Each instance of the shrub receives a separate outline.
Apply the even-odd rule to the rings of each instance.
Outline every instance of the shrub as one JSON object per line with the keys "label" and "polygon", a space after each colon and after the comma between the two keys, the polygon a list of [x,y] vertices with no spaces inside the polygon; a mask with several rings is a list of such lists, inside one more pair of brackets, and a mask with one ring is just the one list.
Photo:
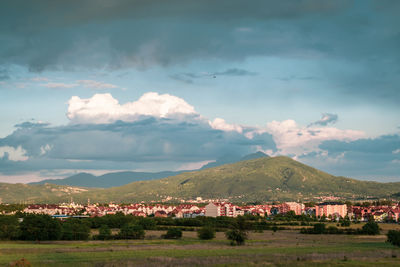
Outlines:
{"label": "shrub", "polygon": [[235,228],[237,229],[232,229],[227,231],[225,234],[227,238],[227,239],[231,241],[230,245],[242,245],[244,244],[246,239],[247,239],[247,234],[245,231]]}
{"label": "shrub", "polygon": [[215,229],[211,226],[204,226],[198,230],[197,233],[199,239],[208,240],[215,238]]}
{"label": "shrub", "polygon": [[145,235],[145,232],[142,226],[130,223],[126,224],[121,227],[118,237],[124,239],[144,239]]}
{"label": "shrub", "polygon": [[387,242],[391,243],[391,244],[396,246],[400,246],[400,231],[396,230],[389,230],[387,234]]}
{"label": "shrub", "polygon": [[169,229],[168,229],[166,234],[163,237],[166,239],[180,239],[182,236],[182,230],[179,228],[171,228]]}
{"label": "shrub", "polygon": [[324,234],[326,230],[326,225],[322,223],[316,223],[315,225],[314,223],[313,233],[316,234]]}
{"label": "shrub", "polygon": [[373,221],[369,221],[369,222],[365,224],[362,228],[362,232],[365,234],[372,235],[376,235],[380,233],[380,231],[379,227],[377,223]]}

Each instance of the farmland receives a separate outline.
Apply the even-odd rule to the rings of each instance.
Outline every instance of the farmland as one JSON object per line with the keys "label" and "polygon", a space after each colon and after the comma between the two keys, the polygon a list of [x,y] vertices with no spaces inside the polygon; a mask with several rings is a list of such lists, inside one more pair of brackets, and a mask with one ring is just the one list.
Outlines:
{"label": "farmland", "polygon": [[[228,265],[253,266],[267,265],[278,266],[290,265],[297,266],[397,266],[400,262],[400,249],[386,243],[386,235],[369,236],[361,235],[304,235],[293,229],[275,232],[266,230],[262,233],[249,232],[249,239],[244,246],[230,246],[223,232],[217,232],[216,239],[209,241],[198,240],[195,232],[183,232],[183,238],[179,240],[166,240],[160,238],[164,231],[146,231],[146,238],[142,240],[83,241],[61,241],[41,242],[5,241],[0,243],[0,264],[4,267],[23,258],[34,266],[132,266],[136,265],[145,266],[190,266],[199,265],[224,266]],[[382,226],[384,230],[389,226]]]}

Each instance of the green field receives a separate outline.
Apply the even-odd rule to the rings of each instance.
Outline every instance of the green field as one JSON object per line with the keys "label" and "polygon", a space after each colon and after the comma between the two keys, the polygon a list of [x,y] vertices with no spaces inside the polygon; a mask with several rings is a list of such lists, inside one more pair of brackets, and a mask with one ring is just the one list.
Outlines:
{"label": "green field", "polygon": [[248,242],[243,246],[230,246],[223,233],[219,232],[213,241],[202,241],[197,239],[196,232],[185,232],[182,240],[164,240],[160,238],[162,231],[146,231],[146,240],[90,241],[58,241],[37,243],[33,242],[0,242],[0,266],[8,266],[23,258],[30,262],[34,266],[159,266],[265,266],[285,266],[289,265],[298,266],[400,266],[400,249],[385,242],[386,235],[372,236],[320,235],[300,235],[297,230],[286,230],[277,232],[267,231],[260,233],[250,233]]}

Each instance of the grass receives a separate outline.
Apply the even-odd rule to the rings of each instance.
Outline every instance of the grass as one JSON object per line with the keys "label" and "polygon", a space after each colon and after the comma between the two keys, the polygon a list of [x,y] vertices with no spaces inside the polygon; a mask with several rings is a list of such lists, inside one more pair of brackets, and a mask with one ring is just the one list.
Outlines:
{"label": "grass", "polygon": [[195,232],[184,232],[183,240],[164,240],[159,238],[165,231],[148,231],[147,235],[153,239],[138,240],[98,241],[77,242],[73,241],[61,241],[37,243],[33,242],[0,242],[0,265],[5,266],[24,257],[34,266],[131,266],[135,265],[148,266],[199,266],[203,265],[214,266],[252,266],[263,265],[282,266],[290,264],[296,266],[393,266],[398,265],[400,254],[400,249],[385,242],[386,236],[369,237],[369,236],[302,235],[295,231],[279,231],[275,233],[268,231],[261,233],[250,233],[250,238],[245,246],[230,246],[223,233],[217,233],[216,239],[208,241],[198,240]]}

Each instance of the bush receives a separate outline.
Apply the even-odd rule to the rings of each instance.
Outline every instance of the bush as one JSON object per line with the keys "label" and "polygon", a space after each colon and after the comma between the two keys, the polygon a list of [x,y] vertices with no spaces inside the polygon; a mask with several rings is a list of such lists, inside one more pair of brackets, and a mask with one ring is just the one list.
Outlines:
{"label": "bush", "polygon": [[106,240],[111,239],[111,230],[108,226],[108,225],[105,224],[100,226],[99,231],[98,239],[102,240]]}
{"label": "bush", "polygon": [[365,234],[372,235],[376,235],[380,233],[380,231],[379,227],[377,223],[373,221],[369,221],[369,222],[365,224],[362,228],[362,232]]}
{"label": "bush", "polygon": [[227,238],[227,239],[231,241],[230,245],[242,245],[244,244],[246,239],[247,239],[247,234],[245,231],[235,228],[237,229],[232,229],[227,231],[225,234]]}
{"label": "bush", "polygon": [[55,219],[48,215],[36,215],[30,214],[25,217],[23,221],[20,225],[21,233],[21,240],[31,240],[35,241],[48,240],[56,240],[60,239],[62,233],[60,223]]}
{"label": "bush", "polygon": [[389,230],[387,234],[387,242],[391,243],[391,244],[396,246],[400,246],[400,231],[396,230]]}
{"label": "bush", "polygon": [[208,240],[215,238],[215,229],[211,226],[205,226],[201,228],[197,231],[197,234],[199,239]]}
{"label": "bush", "polygon": [[313,233],[316,234],[324,234],[326,230],[326,225],[322,223],[316,223],[315,225],[314,223]]}
{"label": "bush", "polygon": [[171,228],[169,229],[168,229],[166,234],[163,237],[166,239],[180,239],[182,236],[182,230],[179,228]]}
{"label": "bush", "polygon": [[144,239],[145,235],[145,232],[142,226],[130,223],[126,224],[121,227],[118,237],[124,239]]}

